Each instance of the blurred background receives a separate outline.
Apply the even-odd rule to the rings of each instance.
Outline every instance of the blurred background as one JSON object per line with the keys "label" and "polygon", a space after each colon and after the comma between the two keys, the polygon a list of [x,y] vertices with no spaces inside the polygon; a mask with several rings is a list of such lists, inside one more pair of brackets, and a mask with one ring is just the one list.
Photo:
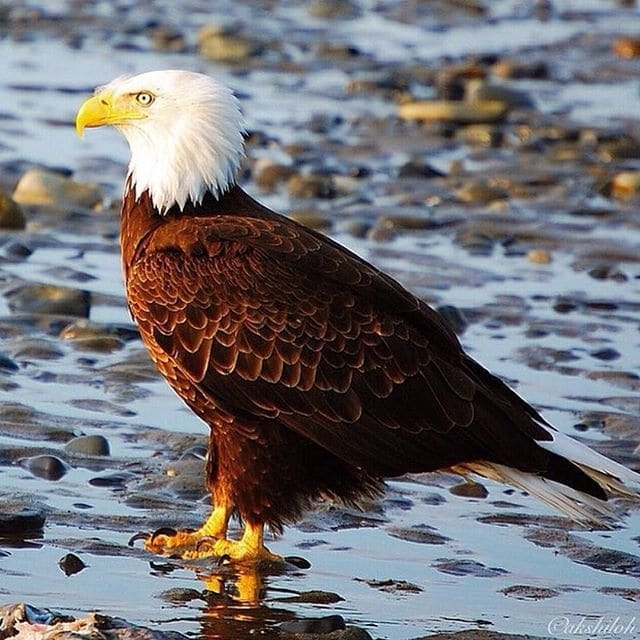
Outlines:
{"label": "blurred background", "polygon": [[297,622],[331,616],[361,632],[383,638],[454,637],[457,632],[570,636],[572,621],[631,621],[640,598],[637,506],[619,530],[585,532],[528,496],[491,482],[467,483],[449,475],[427,474],[391,482],[386,497],[357,511],[326,503],[269,545],[276,552],[308,558],[313,568],[265,578],[258,603],[238,602],[243,578],[227,569],[158,559],[126,545],[131,534],[169,524],[199,525],[209,509],[201,478],[206,429],[184,408],[150,365],[126,309],[120,274],[117,219],[129,149],[113,129],[90,131],[79,141],[73,129],[74,112],[95,87],[119,75],[164,68],[185,68],[214,75],[233,88],[241,102],[247,125],[247,159],[240,180],[249,193],[276,210],[323,231],[387,271],[442,312],[473,356],[512,385],[560,429],[636,469],[640,436],[640,115],[640,13],[634,1],[614,0],[304,0],[250,2],[44,1],[0,3],[0,548],[0,603],[24,602],[81,616],[93,610],[146,626],[159,638],[170,631],[209,638],[280,637]]}

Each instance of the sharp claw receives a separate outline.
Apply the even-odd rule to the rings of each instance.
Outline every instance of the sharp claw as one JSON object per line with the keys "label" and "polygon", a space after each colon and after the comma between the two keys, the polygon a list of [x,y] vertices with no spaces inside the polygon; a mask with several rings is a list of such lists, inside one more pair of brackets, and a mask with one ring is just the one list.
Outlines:
{"label": "sharp claw", "polygon": [[231,562],[232,558],[229,554],[224,554],[218,559],[217,564],[218,566],[222,566]]}
{"label": "sharp claw", "polygon": [[142,540],[147,541],[149,538],[149,534],[145,532],[139,532],[130,537],[130,538],[127,543],[129,547],[133,547],[135,542],[138,540]]}
{"label": "sharp claw", "polygon": [[153,544],[156,538],[161,535],[169,537],[177,535],[178,532],[174,529],[170,527],[162,527],[154,531],[151,535],[149,539],[149,544]]}

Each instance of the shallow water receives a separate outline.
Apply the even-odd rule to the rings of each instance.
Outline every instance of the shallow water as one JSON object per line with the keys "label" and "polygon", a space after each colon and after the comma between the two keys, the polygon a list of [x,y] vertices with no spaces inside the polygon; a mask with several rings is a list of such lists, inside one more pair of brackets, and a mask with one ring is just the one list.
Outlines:
{"label": "shallow water", "polygon": [[[640,391],[639,277],[640,227],[636,201],[617,202],[591,190],[586,164],[554,165],[545,157],[523,161],[518,147],[484,151],[419,130],[390,124],[397,105],[382,93],[347,92],[346,82],[361,75],[413,62],[435,66],[440,57],[487,53],[546,60],[554,69],[551,79],[513,82],[532,95],[538,112],[564,130],[594,127],[631,134],[637,131],[638,62],[612,60],[608,47],[613,36],[640,32],[640,14],[606,2],[555,2],[553,15],[545,23],[533,15],[533,3],[492,2],[484,19],[441,7],[413,15],[413,3],[361,3],[364,12],[358,20],[314,20],[300,3],[276,3],[269,12],[249,3],[221,3],[218,16],[207,12],[209,3],[186,2],[184,13],[167,8],[163,18],[195,40],[194,29],[221,16],[260,20],[261,32],[279,40],[296,64],[294,70],[268,57],[237,68],[207,64],[191,51],[179,54],[153,52],[145,36],[129,29],[155,16],[147,5],[125,13],[121,23],[110,17],[111,3],[95,3],[87,14],[76,15],[66,3],[41,3],[44,10],[70,18],[66,26],[31,25],[28,38],[1,38],[0,174],[6,186],[28,165],[43,164],[70,168],[79,180],[99,180],[109,198],[118,200],[128,149],[113,131],[91,131],[79,142],[70,124],[79,102],[93,86],[120,74],[162,67],[183,67],[213,72],[240,92],[249,128],[276,140],[249,153],[295,162],[285,145],[302,142],[338,172],[356,162],[371,168],[369,181],[338,201],[297,202],[283,189],[264,196],[250,180],[247,189],[281,211],[312,209],[327,216],[334,237],[389,272],[432,303],[458,306],[470,320],[461,340],[474,357],[507,380],[562,431],[585,438],[606,453],[638,467]],[[451,494],[456,477],[435,475],[392,481],[384,499],[359,514],[326,505],[269,545],[275,552],[306,557],[313,568],[267,577],[261,606],[249,606],[214,597],[207,571],[221,573],[228,591],[234,590],[229,570],[159,559],[126,545],[131,534],[168,524],[195,525],[207,515],[207,500],[199,488],[197,471],[179,467],[178,482],[166,473],[186,448],[204,442],[205,431],[155,375],[136,340],[125,340],[111,351],[88,350],[59,336],[60,322],[52,317],[16,317],[0,296],[2,349],[20,368],[0,375],[4,402],[0,416],[0,492],[7,512],[27,506],[47,513],[43,537],[0,543],[0,597],[79,614],[93,609],[143,625],[208,637],[239,638],[295,617],[316,617],[336,613],[377,637],[407,639],[442,630],[482,629],[538,635],[564,635],[551,621],[589,616],[630,620],[637,613],[640,515],[634,506],[620,530],[587,532],[573,529],[573,547],[562,541],[567,523],[532,498],[487,481],[488,499],[470,499]],[[114,209],[95,213],[33,212],[27,231],[5,235],[3,244],[18,240],[35,249],[27,259],[0,262],[0,277],[5,292],[24,282],[62,284],[92,291],[91,321],[129,326],[121,284]],[[521,171],[546,171],[555,181],[529,198],[515,195],[502,208],[452,202],[452,182],[432,187],[445,198],[423,199],[419,215],[453,215],[458,223],[396,234],[386,242],[357,238],[344,230],[346,221],[403,210],[402,190],[431,195],[431,186],[396,180],[395,167],[415,148],[446,172],[452,160],[461,160],[474,175],[518,176]],[[65,456],[63,443],[77,433],[106,435],[112,455],[100,459]],[[58,482],[37,478],[19,460],[47,451],[68,460],[69,470]],[[500,227],[504,228],[489,252],[473,253],[454,234],[455,229]],[[314,46],[325,42],[357,45],[363,55],[359,62],[314,57]],[[337,593],[344,599],[334,604],[286,603],[285,597],[313,590]],[[72,551],[88,565],[82,572],[66,577],[56,562]],[[598,279],[589,274],[590,265],[613,264],[627,279]],[[328,133],[311,133],[309,123],[316,114],[340,119]],[[547,247],[554,261],[542,266],[526,259],[527,248]],[[445,538],[440,545],[412,541],[426,525]],[[597,562],[589,557],[602,549],[628,553]],[[126,472],[110,486],[95,486],[95,479]],[[515,254],[503,237],[513,234],[523,251]],[[117,48],[127,36],[140,47],[132,51]],[[637,168],[640,158],[619,160],[620,167]],[[547,599],[530,596],[539,588],[553,590]],[[85,37],[79,49],[67,44],[77,34]],[[618,352],[609,360],[596,355],[605,348]],[[25,416],[12,408],[16,402],[34,412]],[[423,148],[426,139],[438,145],[430,152]],[[557,305],[560,300],[572,301],[570,311]],[[598,217],[598,209],[610,209],[614,215]],[[400,8],[415,19],[401,22]],[[575,216],[582,207],[594,215]],[[616,432],[612,416],[623,421]]]}

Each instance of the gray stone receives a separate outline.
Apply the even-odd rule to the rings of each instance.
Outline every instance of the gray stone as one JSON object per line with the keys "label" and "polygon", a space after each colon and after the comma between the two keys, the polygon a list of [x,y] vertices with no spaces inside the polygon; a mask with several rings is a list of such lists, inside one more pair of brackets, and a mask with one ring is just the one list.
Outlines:
{"label": "gray stone", "polygon": [[47,480],[56,481],[62,478],[67,472],[67,465],[60,459],[55,456],[43,454],[29,458],[24,462],[24,466],[36,477]]}
{"label": "gray stone", "polygon": [[8,300],[9,307],[13,313],[28,313],[47,314],[88,317],[91,303],[91,294],[87,291],[61,286],[46,284],[29,283],[20,286],[5,294]]}
{"label": "gray stone", "polygon": [[97,456],[106,456],[110,455],[110,446],[108,441],[104,436],[98,435],[86,435],[74,438],[65,444],[65,451],[69,453]]}

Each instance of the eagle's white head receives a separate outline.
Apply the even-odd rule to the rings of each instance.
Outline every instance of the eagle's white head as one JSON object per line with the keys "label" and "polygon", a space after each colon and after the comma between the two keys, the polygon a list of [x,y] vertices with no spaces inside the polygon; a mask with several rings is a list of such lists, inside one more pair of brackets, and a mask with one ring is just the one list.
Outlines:
{"label": "eagle's white head", "polygon": [[76,129],[81,136],[85,128],[112,125],[121,131],[130,146],[129,180],[137,198],[147,189],[155,207],[163,213],[176,204],[181,210],[189,200],[198,205],[208,191],[216,196],[225,192],[233,183],[244,153],[243,134],[244,128],[238,102],[230,90],[207,75],[181,70],[162,70],[131,76],[122,76],[96,89],[94,95],[81,106],[76,117]]}

